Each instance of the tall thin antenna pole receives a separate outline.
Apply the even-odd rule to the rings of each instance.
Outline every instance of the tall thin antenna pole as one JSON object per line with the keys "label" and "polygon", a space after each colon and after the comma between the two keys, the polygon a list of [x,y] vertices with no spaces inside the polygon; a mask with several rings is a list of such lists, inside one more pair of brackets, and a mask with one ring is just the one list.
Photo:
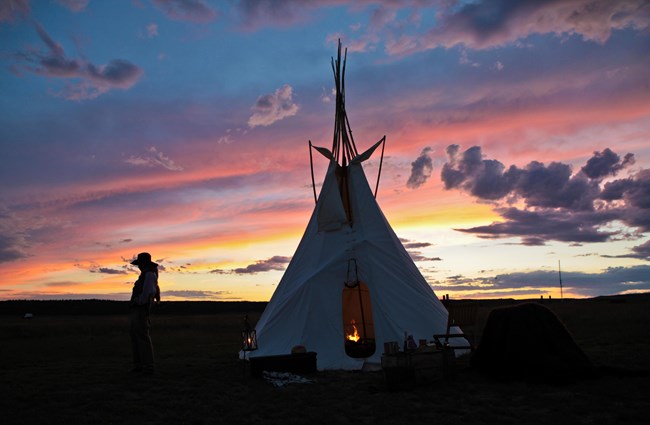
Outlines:
{"label": "tall thin antenna pole", "polygon": [[562,280],[561,269],[560,260],[558,260],[558,267],[559,279],[561,295],[561,299],[563,299],[563,289]]}

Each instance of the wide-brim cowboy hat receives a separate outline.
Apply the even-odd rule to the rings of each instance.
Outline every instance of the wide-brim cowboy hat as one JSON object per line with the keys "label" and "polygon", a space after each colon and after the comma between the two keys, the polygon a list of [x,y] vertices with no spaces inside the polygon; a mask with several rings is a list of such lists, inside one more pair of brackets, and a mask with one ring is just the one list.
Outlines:
{"label": "wide-brim cowboy hat", "polygon": [[132,265],[153,265],[157,266],[159,264],[152,262],[152,258],[150,254],[146,252],[144,252],[138,254],[136,259],[131,262]]}

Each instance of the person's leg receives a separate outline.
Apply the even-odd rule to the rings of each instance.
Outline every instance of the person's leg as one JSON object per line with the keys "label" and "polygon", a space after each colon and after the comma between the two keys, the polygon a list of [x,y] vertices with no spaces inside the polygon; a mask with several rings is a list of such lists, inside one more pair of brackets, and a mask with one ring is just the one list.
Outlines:
{"label": "person's leg", "polygon": [[154,369],[154,357],[152,341],[150,335],[150,322],[149,313],[147,310],[143,310],[142,317],[143,335],[142,335],[140,355],[141,356],[143,371],[151,373]]}
{"label": "person's leg", "polygon": [[142,331],[140,321],[139,313],[138,309],[131,309],[130,318],[130,333],[132,349],[133,363],[133,371],[141,371],[143,367],[142,359],[141,355],[140,342]]}

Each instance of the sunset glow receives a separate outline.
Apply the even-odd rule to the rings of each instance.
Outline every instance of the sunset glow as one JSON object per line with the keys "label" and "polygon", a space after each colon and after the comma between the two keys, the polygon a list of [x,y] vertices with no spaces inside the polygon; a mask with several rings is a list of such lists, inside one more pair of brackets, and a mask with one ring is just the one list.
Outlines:
{"label": "sunset glow", "polygon": [[[49,1],[9,0],[0,9],[0,90],[0,299],[128,299],[138,269],[128,263],[138,252],[149,251],[161,267],[162,300],[268,300],[298,245],[314,207],[308,145],[331,146],[334,115],[332,60],[339,38],[347,48],[346,105],[356,144],[361,152],[386,135],[385,155],[379,176],[380,151],[363,165],[372,190],[379,179],[378,201],[389,222],[436,293],[469,298],[559,298],[558,261],[562,268],[564,298],[650,291],[650,17],[645,1],[507,2],[496,0],[438,2],[396,1],[231,2],[227,1]],[[324,178],[327,160],[314,152],[314,173],[317,193]]]}

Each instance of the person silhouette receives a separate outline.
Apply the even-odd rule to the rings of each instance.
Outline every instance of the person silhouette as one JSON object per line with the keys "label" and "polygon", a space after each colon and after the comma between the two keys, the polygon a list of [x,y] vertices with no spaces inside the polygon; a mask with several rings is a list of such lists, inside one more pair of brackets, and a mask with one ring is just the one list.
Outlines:
{"label": "person silhouette", "polygon": [[141,272],[133,287],[130,303],[130,334],[132,343],[133,363],[133,367],[132,372],[149,374],[153,374],[154,370],[154,358],[153,347],[150,335],[150,310],[152,304],[160,299],[158,284],[158,264],[152,262],[150,253],[144,252],[137,255],[137,258],[130,263],[137,266]]}

